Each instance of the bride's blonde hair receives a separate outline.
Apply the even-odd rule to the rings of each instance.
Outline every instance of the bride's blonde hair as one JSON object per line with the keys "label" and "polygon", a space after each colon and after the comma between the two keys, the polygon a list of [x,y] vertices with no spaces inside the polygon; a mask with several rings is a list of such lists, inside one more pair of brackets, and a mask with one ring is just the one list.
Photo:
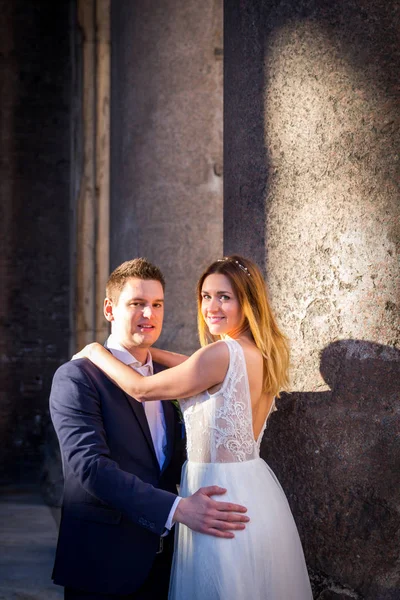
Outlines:
{"label": "bride's blonde hair", "polygon": [[213,262],[202,274],[197,285],[198,323],[199,338],[202,346],[219,340],[222,336],[215,336],[210,333],[203,316],[201,308],[202,302],[202,289],[204,281],[210,274],[221,274],[227,276],[237,297],[243,313],[243,321],[239,331],[249,329],[257,346],[261,352],[264,360],[263,391],[279,397],[279,391],[288,390],[289,382],[288,370],[289,366],[289,355],[288,340],[279,328],[269,302],[265,283],[259,269],[253,262],[238,255],[233,255]]}

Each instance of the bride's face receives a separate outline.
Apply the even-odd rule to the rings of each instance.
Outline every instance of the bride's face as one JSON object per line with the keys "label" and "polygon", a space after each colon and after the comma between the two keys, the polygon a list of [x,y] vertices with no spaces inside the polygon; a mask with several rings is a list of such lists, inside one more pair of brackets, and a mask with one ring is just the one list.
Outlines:
{"label": "bride's face", "polygon": [[202,299],[202,314],[210,332],[213,335],[230,335],[233,337],[240,331],[243,321],[243,314],[239,302],[228,277],[221,274],[211,274],[204,280],[201,293]]}

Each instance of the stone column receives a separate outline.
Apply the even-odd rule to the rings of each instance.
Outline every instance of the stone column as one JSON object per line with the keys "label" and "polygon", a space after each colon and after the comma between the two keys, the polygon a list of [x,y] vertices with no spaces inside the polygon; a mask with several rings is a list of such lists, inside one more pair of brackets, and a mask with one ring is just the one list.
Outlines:
{"label": "stone column", "polygon": [[1,1],[0,48],[2,72],[2,92],[0,98],[1,157],[0,176],[0,268],[2,296],[0,318],[0,482],[38,481],[43,451],[43,442],[48,421],[48,398],[52,377],[56,368],[68,358],[69,324],[70,239],[69,235],[71,68],[70,33],[70,2],[56,2],[17,0],[13,2]]}
{"label": "stone column", "polygon": [[399,198],[400,134],[398,73],[400,68],[398,3],[376,0],[366,3],[315,1],[226,1],[225,6],[225,67],[224,172],[225,178],[224,237],[226,251],[236,250],[255,258],[265,270],[272,302],[281,323],[291,340],[293,394],[278,401],[279,412],[273,415],[264,440],[263,455],[277,473],[288,496],[301,533],[308,562],[314,571],[315,597],[336,597],[349,597],[351,588],[365,599],[394,598],[400,596],[400,576],[398,571],[400,422],[398,402],[400,389],[399,312]]}
{"label": "stone column", "polygon": [[71,330],[71,354],[93,340],[103,343],[107,337],[109,328],[103,314],[104,291],[109,272],[110,124],[110,0],[77,0],[77,24],[73,37],[76,61],[74,73],[76,112],[73,117],[74,158],[72,184],[72,210],[75,217],[72,235],[76,244],[73,266],[72,295],[74,309]]}
{"label": "stone column", "polygon": [[134,2],[121,0],[112,4],[111,191],[111,267],[136,256],[145,256],[160,266],[167,278],[166,315],[162,343],[171,349],[189,352],[197,348],[195,298],[195,283],[202,269],[208,262],[222,255],[222,0],[206,0],[200,3],[195,0],[138,0]]}

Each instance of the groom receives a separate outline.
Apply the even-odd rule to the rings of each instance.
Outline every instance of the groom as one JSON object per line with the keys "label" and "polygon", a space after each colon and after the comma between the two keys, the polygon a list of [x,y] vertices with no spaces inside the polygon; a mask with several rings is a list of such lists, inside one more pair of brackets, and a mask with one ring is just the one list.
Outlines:
{"label": "groom", "polygon": [[[247,520],[243,507],[214,500],[210,496],[226,492],[216,486],[202,488],[190,497],[181,500],[176,492],[182,460],[180,453],[180,427],[177,412],[172,403],[156,401],[142,404],[127,395],[86,358],[66,363],[58,369],[54,377],[50,398],[51,417],[59,439],[65,480],[62,513],[53,577],[55,583],[65,586],[65,600],[161,600],[167,597],[172,553],[173,533],[169,533],[176,521],[202,533],[222,537],[232,537],[232,530],[241,529]],[[107,285],[104,307],[105,318],[111,323],[111,334],[105,345],[113,355],[142,374],[149,375],[163,368],[153,362],[149,350],[161,333],[164,311],[164,278],[160,270],[145,259],[139,258],[122,263],[111,275]]]}

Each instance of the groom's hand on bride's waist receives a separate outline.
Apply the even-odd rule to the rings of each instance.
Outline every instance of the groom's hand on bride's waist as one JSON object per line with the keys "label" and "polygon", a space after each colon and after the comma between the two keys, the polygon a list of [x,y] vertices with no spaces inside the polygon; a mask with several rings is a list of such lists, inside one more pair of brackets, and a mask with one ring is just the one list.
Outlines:
{"label": "groom's hand on bride's waist", "polygon": [[218,486],[211,486],[201,488],[191,496],[181,499],[174,514],[173,521],[185,524],[192,530],[206,534],[224,538],[234,538],[233,531],[242,530],[250,519],[243,513],[247,512],[247,508],[243,506],[236,504],[214,500],[210,497],[212,496],[225,494],[227,490]]}

